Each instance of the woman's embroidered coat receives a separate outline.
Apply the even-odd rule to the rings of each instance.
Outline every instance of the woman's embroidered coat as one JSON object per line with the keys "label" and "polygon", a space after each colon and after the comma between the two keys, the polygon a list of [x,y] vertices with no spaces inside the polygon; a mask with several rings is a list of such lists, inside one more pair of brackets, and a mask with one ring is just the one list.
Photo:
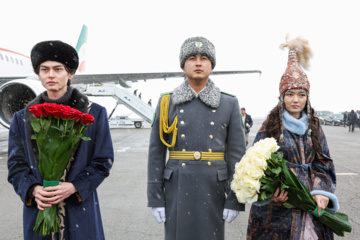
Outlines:
{"label": "woman's embroidered coat", "polygon": [[[311,191],[316,190],[320,190],[332,193],[335,191],[336,179],[334,165],[330,155],[326,139],[321,126],[319,126],[319,139],[322,150],[321,155],[315,155],[311,147],[306,140],[307,132],[302,136],[292,133],[286,129],[283,131],[284,143],[277,143],[280,147],[279,151],[284,152],[284,159],[292,163],[288,166],[305,186]],[[279,203],[271,203],[264,206],[256,206],[253,204],[251,208],[247,235],[247,239],[257,239],[261,240],[270,239],[291,239],[298,240],[303,239],[303,235],[305,224],[305,212],[300,210],[286,208]],[[316,219],[316,217],[312,216],[315,229],[320,240],[329,240],[333,239],[333,232]],[[262,139],[266,138],[266,130],[263,124],[256,136],[254,143]]]}

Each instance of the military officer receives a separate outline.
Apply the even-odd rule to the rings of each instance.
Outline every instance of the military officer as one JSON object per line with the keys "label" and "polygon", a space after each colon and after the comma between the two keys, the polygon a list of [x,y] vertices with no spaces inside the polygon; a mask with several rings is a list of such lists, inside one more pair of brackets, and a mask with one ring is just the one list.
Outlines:
{"label": "military officer", "polygon": [[[203,37],[195,37],[187,39],[182,45],[180,52],[180,65],[186,75],[184,82],[171,93],[162,94],[157,105],[150,138],[148,162],[148,206],[152,208],[152,212],[157,222],[165,222],[165,239],[195,240],[204,239],[224,239],[224,221],[231,222],[236,218],[240,211],[244,211],[244,205],[237,202],[235,194],[231,191],[229,184],[233,177],[235,163],[241,159],[245,152],[245,136],[241,121],[240,109],[237,98],[219,90],[209,76],[216,64],[215,47],[210,41]],[[167,150],[169,152],[167,161]]]}

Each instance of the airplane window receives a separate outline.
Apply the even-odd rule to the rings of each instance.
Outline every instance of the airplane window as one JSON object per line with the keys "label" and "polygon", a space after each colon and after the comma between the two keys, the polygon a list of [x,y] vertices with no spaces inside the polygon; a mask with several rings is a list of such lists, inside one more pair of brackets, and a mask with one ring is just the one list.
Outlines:
{"label": "airplane window", "polygon": [[3,60],[3,56],[4,55],[0,54],[0,59]]}
{"label": "airplane window", "polygon": [[11,63],[14,63],[14,61],[12,57],[10,57],[11,61]]}
{"label": "airplane window", "polygon": [[7,63],[8,61],[9,63],[9,59],[7,55],[5,55]]}
{"label": "airplane window", "polygon": [[22,67],[23,65],[23,64],[22,60],[19,60],[21,65]]}
{"label": "airplane window", "polygon": [[19,64],[18,61],[17,57],[16,59],[15,57],[16,64]]}

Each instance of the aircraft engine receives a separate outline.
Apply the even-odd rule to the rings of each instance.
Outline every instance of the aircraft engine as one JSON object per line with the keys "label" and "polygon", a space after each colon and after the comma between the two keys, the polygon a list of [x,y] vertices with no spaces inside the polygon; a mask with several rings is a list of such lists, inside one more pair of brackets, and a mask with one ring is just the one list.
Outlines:
{"label": "aircraft engine", "polygon": [[13,80],[6,83],[0,86],[0,122],[4,127],[9,128],[14,113],[22,109],[31,101],[37,96],[41,93],[46,90],[42,85],[40,81],[38,80],[22,79],[17,80]]}

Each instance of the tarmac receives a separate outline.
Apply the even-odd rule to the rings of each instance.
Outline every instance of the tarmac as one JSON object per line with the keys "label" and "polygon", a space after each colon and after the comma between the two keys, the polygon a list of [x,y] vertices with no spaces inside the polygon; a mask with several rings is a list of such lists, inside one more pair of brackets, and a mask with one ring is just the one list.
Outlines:
{"label": "tarmac", "polygon": [[[106,239],[115,240],[155,240],[164,239],[164,229],[163,224],[158,224],[151,214],[151,209],[147,207],[146,187],[147,183],[147,164],[149,136],[151,130],[148,125],[141,129],[129,128],[120,128],[111,130],[115,154],[115,161],[110,176],[98,187],[98,192],[103,223]],[[337,187],[336,194],[340,203],[340,212],[347,214],[352,227],[352,233],[345,233],[345,237],[334,236],[336,240],[345,239],[353,240],[360,239],[360,216],[359,212],[360,200],[360,192],[358,188],[360,181],[360,131],[357,127],[354,133],[349,133],[347,128],[335,126],[323,126],[327,139],[331,156],[335,164],[337,175]],[[23,203],[15,193],[12,186],[7,182],[7,150],[8,130],[0,127],[0,239],[7,240],[14,240],[23,239],[22,226],[22,213]],[[246,232],[250,206],[247,203],[245,212],[241,212],[234,222],[225,224],[226,234],[225,239],[230,240],[246,239]],[[249,137],[250,143],[252,143],[255,135],[263,120],[255,119]]]}

